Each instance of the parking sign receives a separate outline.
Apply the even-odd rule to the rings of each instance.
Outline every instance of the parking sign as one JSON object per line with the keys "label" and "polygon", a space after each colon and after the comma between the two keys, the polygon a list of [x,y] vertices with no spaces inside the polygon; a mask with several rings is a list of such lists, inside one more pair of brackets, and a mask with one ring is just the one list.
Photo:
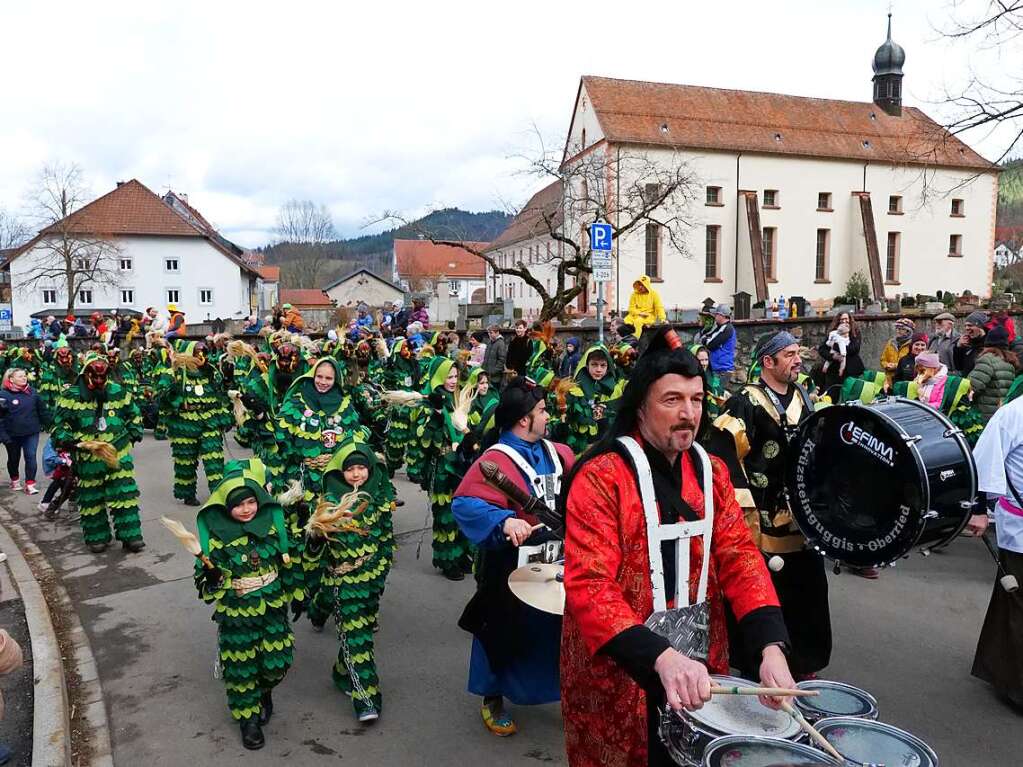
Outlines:
{"label": "parking sign", "polygon": [[591,249],[595,251],[610,251],[612,248],[612,229],[610,224],[604,223],[592,223],[589,228]]}

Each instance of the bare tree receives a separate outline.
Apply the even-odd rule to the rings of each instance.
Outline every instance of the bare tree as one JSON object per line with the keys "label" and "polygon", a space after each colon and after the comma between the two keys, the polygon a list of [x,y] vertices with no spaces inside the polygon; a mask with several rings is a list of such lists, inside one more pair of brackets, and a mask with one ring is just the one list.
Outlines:
{"label": "bare tree", "polygon": [[292,200],[285,203],[279,210],[275,229],[275,249],[281,261],[282,283],[293,288],[319,288],[323,270],[329,258],[327,245],[337,237],[331,215],[325,205],[316,206],[311,200]]}
{"label": "bare tree", "polygon": [[21,220],[0,208],[0,251],[18,247],[28,240],[30,235],[29,227]]}
{"label": "bare tree", "polygon": [[[571,302],[588,289],[593,271],[589,224],[602,221],[611,224],[613,243],[652,224],[658,228],[658,233],[682,257],[690,257],[686,235],[692,224],[687,215],[697,189],[696,176],[679,154],[669,149],[651,150],[600,147],[584,153],[573,147],[574,157],[564,159],[561,151],[548,151],[541,140],[537,155],[525,158],[525,173],[549,183],[547,187],[516,212],[517,241],[534,240],[551,242],[552,248],[537,248],[532,263],[500,256],[495,250],[478,248],[450,232],[428,231],[393,212],[383,217],[409,225],[432,242],[461,248],[484,260],[493,275],[507,275],[520,279],[542,299],[541,322],[562,315]],[[539,274],[552,273],[550,290]]]}
{"label": "bare tree", "polygon": [[28,270],[21,275],[18,288],[30,289],[50,286],[66,292],[66,311],[73,314],[80,289],[118,285],[120,247],[112,233],[100,231],[88,216],[76,214],[91,198],[80,168],[73,164],[54,164],[43,167],[30,194],[30,204],[40,227],[39,238],[28,256]]}

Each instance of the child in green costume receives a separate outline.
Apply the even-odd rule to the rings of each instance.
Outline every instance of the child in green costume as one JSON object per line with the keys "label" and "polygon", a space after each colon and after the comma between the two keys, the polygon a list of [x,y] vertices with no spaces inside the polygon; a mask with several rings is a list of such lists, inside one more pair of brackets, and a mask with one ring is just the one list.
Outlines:
{"label": "child in green costume", "polygon": [[577,456],[581,454],[604,434],[614,420],[619,402],[627,381],[621,377],[608,349],[600,343],[589,348],[581,358],[575,374],[575,384],[569,391],[566,398],[566,442]]}
{"label": "child in green costume", "polygon": [[359,722],[371,722],[378,718],[382,705],[374,654],[374,638],[380,601],[393,558],[394,546],[392,517],[394,490],[384,466],[365,443],[350,440],[332,458],[323,475],[323,500],[335,504],[348,494],[358,490],[366,506],[349,520],[338,533],[320,537],[314,527],[306,545],[306,558],[319,564],[313,575],[317,580],[309,606],[309,617],[315,628],[321,629],[329,616],[333,615],[341,645],[332,673],[335,685],[350,697]]}
{"label": "child in green costume", "polygon": [[215,606],[212,618],[218,625],[218,666],[222,671],[231,716],[240,724],[243,747],[254,751],[266,743],[262,729],[273,713],[272,689],[282,681],[292,663],[294,638],[288,614],[289,603],[303,598],[301,568],[293,566],[289,551],[291,544],[282,508],[265,490],[265,468],[258,459],[230,462],[225,468],[225,476],[196,517],[200,543],[205,561],[196,560],[195,583],[202,601]]}

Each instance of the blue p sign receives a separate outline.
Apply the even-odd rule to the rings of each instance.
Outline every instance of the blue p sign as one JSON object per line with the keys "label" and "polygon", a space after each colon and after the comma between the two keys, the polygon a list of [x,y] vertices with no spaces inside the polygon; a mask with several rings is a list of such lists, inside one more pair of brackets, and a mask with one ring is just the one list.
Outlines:
{"label": "blue p sign", "polygon": [[612,248],[612,228],[610,224],[604,223],[592,223],[590,226],[590,242],[592,250],[601,251],[610,251]]}

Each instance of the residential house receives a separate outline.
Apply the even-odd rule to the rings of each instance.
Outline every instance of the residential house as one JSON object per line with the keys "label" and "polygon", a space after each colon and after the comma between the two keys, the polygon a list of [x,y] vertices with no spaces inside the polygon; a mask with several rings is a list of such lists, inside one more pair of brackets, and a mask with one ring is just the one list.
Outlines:
{"label": "residential house", "polygon": [[260,265],[255,267],[261,278],[258,293],[258,309],[261,315],[271,311],[273,307],[279,303],[280,279],[280,267]]}
{"label": "residential house", "polygon": [[[471,251],[457,246],[435,244],[427,240],[418,239],[414,240],[395,239],[393,245],[393,259],[396,284],[409,293],[428,297],[431,321],[441,323],[457,321],[458,305],[483,302],[486,298],[486,275],[485,262]],[[487,250],[488,243],[465,241],[464,245],[478,252]]]}
{"label": "residential house", "polygon": [[405,294],[402,288],[386,280],[367,269],[358,269],[341,277],[325,287],[324,291],[337,306],[347,306],[356,307],[360,303],[364,303],[371,307],[381,307],[387,302],[402,304]]}

